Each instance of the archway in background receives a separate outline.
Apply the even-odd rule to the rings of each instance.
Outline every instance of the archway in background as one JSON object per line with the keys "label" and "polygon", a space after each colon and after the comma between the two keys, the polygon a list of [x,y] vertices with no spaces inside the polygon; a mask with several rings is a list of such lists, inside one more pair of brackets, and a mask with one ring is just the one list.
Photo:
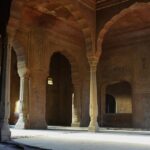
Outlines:
{"label": "archway in background", "polygon": [[[138,114],[144,114],[143,109],[139,109],[143,104],[143,102],[139,100],[139,103],[136,103],[139,97],[135,97],[136,94],[134,92],[138,86],[138,89],[142,83],[142,85],[138,92],[142,92],[142,88],[144,89],[148,88],[144,85],[143,81],[148,81],[149,73],[149,66],[148,68],[149,60],[149,39],[150,29],[149,31],[150,22],[149,15],[150,3],[136,3],[131,6],[123,10],[107,22],[102,30],[100,31],[98,43],[98,50],[102,50],[101,57],[98,66],[98,75],[97,73],[98,81],[98,91],[102,91],[98,95],[100,103],[103,106],[99,106],[101,110],[99,112],[102,126],[117,127],[141,127],[149,123],[145,123],[139,120],[145,120],[144,115],[140,118]],[[105,95],[111,93],[106,93],[107,88],[103,86],[113,83],[117,81],[130,81],[130,87],[134,87],[133,91],[134,103],[132,103],[132,108],[133,113],[126,112],[122,111],[120,106],[119,108],[116,100],[116,114],[106,114],[104,104],[105,106]],[[111,94],[115,99],[117,98]],[[123,106],[122,109],[126,110]],[[140,96],[143,98],[144,100],[144,96]],[[126,119],[126,124],[124,123]]]}
{"label": "archway in background", "polygon": [[71,126],[72,118],[72,100],[73,88],[71,74],[71,65],[66,57],[62,55],[63,54],[57,52],[52,55],[51,59],[49,76],[46,85],[47,89],[46,108],[46,120],[48,125],[61,126]]}
{"label": "archway in background", "polygon": [[20,78],[18,74],[17,67],[17,57],[15,52],[14,49],[12,49],[11,54],[11,68],[10,83],[10,113],[9,124],[11,125],[15,125],[18,119],[19,113],[18,107],[19,103],[19,96],[20,82]]}
{"label": "archway in background", "polygon": [[130,83],[129,83],[125,81],[121,81],[116,83],[107,85],[106,89],[105,105],[106,103],[105,107],[106,111],[104,115],[103,113],[103,126],[110,127],[132,127],[132,89]]}
{"label": "archway in background", "polygon": [[[103,28],[99,31],[97,41],[97,48],[98,52],[96,52],[101,54],[103,50],[103,43],[105,39],[105,37],[114,24],[116,24],[119,20],[127,15],[127,14],[132,13],[135,11],[140,10],[145,9],[150,7],[150,2],[137,2],[133,4],[127,8],[124,9],[119,13],[115,15],[108,21],[106,23]],[[139,18],[139,19],[143,17],[135,16],[134,19],[133,19],[132,19],[130,23],[134,22],[132,21],[135,19]],[[148,17],[144,17],[144,19],[146,18]]]}
{"label": "archway in background", "polygon": [[106,109],[105,107],[106,113],[116,113],[116,102],[115,98],[111,95],[110,94],[106,94],[106,103],[105,101],[106,104],[105,105]]}

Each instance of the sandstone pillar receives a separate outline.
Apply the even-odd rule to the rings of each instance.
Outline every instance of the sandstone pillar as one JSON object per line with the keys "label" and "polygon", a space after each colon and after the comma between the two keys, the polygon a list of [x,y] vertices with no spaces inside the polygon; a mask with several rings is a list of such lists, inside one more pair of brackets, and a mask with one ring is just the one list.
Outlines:
{"label": "sandstone pillar", "polygon": [[22,129],[26,128],[27,126],[27,109],[28,105],[27,107],[28,99],[29,83],[29,75],[27,69],[23,68],[24,69],[20,68],[18,71],[20,78],[20,89],[19,104],[19,118],[15,126],[15,128]]}
{"label": "sandstone pillar", "polygon": [[32,70],[31,76],[30,89],[30,111],[29,115],[30,121],[30,127],[28,128],[35,129],[45,129],[47,128],[46,117],[46,88],[48,73],[45,73],[44,70]]}
{"label": "sandstone pillar", "polygon": [[74,85],[74,91],[72,99],[72,126],[75,127],[80,127],[81,115],[81,88],[80,84],[76,83]]}
{"label": "sandstone pillar", "polygon": [[2,42],[4,42],[4,45],[0,48],[2,48],[2,55],[1,72],[1,92],[0,109],[0,142],[1,142],[5,141],[10,140],[10,136],[11,134],[9,128],[8,121],[10,113],[10,82],[10,78],[11,62],[11,44],[8,44],[7,48],[6,45],[7,41],[5,41],[6,39]]}
{"label": "sandstone pillar", "polygon": [[90,118],[89,131],[98,131],[98,124],[97,120],[98,114],[98,110],[97,95],[97,85],[96,74],[98,59],[97,57],[91,56],[92,57],[88,57],[89,62],[90,66],[90,99],[89,110]]}
{"label": "sandstone pillar", "polygon": [[133,106],[132,105],[133,111],[133,115],[132,113],[133,119],[133,127],[136,128],[150,129],[150,77],[149,79],[150,73],[150,58],[149,60],[150,53],[149,48],[149,44],[145,44],[143,48],[142,46],[142,51],[140,45],[137,49],[136,53],[133,58],[134,64],[133,62],[134,67],[133,74],[132,86],[133,100],[132,102]]}
{"label": "sandstone pillar", "polygon": [[134,85],[133,92],[133,115],[132,113],[133,119],[133,127],[135,128],[150,129],[150,115],[149,111],[150,103],[150,89],[149,84],[150,86],[149,82],[145,83],[134,83],[137,85]]}

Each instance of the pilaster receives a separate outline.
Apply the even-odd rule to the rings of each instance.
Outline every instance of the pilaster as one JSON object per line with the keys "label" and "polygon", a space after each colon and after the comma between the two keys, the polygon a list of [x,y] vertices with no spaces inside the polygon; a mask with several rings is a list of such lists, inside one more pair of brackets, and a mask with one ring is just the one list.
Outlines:
{"label": "pilaster", "polygon": [[9,120],[10,112],[10,78],[11,62],[11,49],[12,47],[10,42],[7,46],[6,48],[7,41],[6,39],[2,42],[4,42],[4,47],[2,47],[3,54],[2,57],[3,57],[2,62],[1,78],[2,82],[1,86],[1,93],[0,110],[0,142],[6,141],[10,140],[11,133],[9,129],[8,118]]}

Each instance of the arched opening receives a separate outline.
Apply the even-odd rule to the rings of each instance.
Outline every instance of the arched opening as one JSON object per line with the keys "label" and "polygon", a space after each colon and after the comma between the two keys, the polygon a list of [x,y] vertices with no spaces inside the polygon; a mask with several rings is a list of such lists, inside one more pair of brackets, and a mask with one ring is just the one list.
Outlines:
{"label": "arched opening", "polygon": [[46,110],[46,120],[48,125],[61,126],[71,126],[72,118],[72,102],[73,88],[71,74],[71,66],[69,62],[66,57],[59,53],[54,53],[51,59],[49,76],[46,84],[47,88]]}
{"label": "arched opening", "polygon": [[112,95],[106,94],[106,103],[105,101],[106,105],[105,108],[106,106],[105,110],[106,108],[106,113],[116,113],[116,101],[114,97]]}
{"label": "arched opening", "polygon": [[[109,105],[111,104],[112,106],[111,111],[115,111],[111,113],[132,113],[132,91],[131,86],[128,82],[124,81],[123,81],[121,82],[120,82],[112,84],[107,85],[106,90],[107,95],[106,96],[106,105],[107,103],[107,98],[109,98],[109,103],[110,101]],[[115,107],[116,109],[113,108]]]}
{"label": "arched opening", "polygon": [[[100,43],[102,52],[98,66],[97,79],[98,77],[98,88],[99,110],[99,123],[103,126],[124,127],[145,128],[149,128],[149,120],[147,115],[146,115],[149,111],[148,107],[147,110],[144,105],[149,102],[149,98],[146,94],[149,88],[149,81],[150,69],[149,65],[150,61],[149,58],[150,54],[149,47],[149,39],[150,29],[149,31],[150,20],[148,16],[149,14],[150,5],[145,3],[137,3],[132,6],[124,10],[119,14],[115,16],[107,23],[106,23],[105,27],[101,33],[101,41]],[[125,109],[130,107],[129,106],[125,108],[120,106],[123,102],[120,104],[121,101],[117,101],[115,95],[108,93],[109,87],[105,87],[109,84],[117,81],[127,81],[130,83],[130,87],[128,84],[128,89],[132,89],[130,88],[133,87],[132,92],[133,96],[132,111],[130,112]],[[110,94],[115,98],[116,102],[116,114],[105,114],[105,94]],[[110,125],[110,122],[116,122],[116,123]],[[112,86],[115,88],[116,84]],[[117,124],[116,119],[119,120]],[[109,116],[115,116],[113,117],[108,117]],[[124,120],[126,120],[126,125]],[[122,91],[125,92],[125,90]]]}
{"label": "arched opening", "polygon": [[103,115],[103,126],[112,127],[132,127],[132,90],[131,86],[128,82],[124,81],[120,82],[119,82],[112,84],[108,84],[105,91],[106,91],[105,104],[106,104],[105,107],[106,111]]}
{"label": "arched opening", "polygon": [[13,48],[11,51],[11,67],[10,82],[10,113],[9,124],[11,125],[15,125],[18,119],[19,115],[19,107],[18,109],[19,105],[18,107],[19,103],[19,94],[20,84],[20,80],[17,69],[17,57],[15,52]]}
{"label": "arched opening", "polygon": [[[148,2],[137,2],[133,4],[127,8],[124,9],[119,13],[114,16],[107,22],[106,23],[103,28],[104,29],[101,29],[98,36],[97,45],[99,53],[101,54],[102,51],[100,50],[104,50],[102,48],[104,40],[105,40],[105,37],[109,31],[114,25],[115,24],[116,24],[123,18],[127,16],[125,15],[129,15],[130,17],[136,17],[135,18],[133,19],[130,19],[130,22],[126,23],[124,23],[125,26],[129,24],[132,24],[133,25],[134,19],[135,19],[136,21],[136,19],[141,20],[142,17],[143,19],[142,21],[146,22],[143,20],[147,19],[148,21],[147,15],[148,17],[148,13],[146,13],[146,15],[144,12],[140,14],[138,14],[138,19],[137,17],[134,13],[138,10],[142,10],[142,9],[146,11],[147,7],[149,9],[148,7],[150,7],[150,3]],[[139,24],[136,25],[140,26],[139,25],[141,26],[140,22]],[[145,14],[144,17],[142,16],[140,15],[142,15]],[[133,15],[130,16],[130,14],[131,14]],[[130,29],[129,26],[128,28]]]}

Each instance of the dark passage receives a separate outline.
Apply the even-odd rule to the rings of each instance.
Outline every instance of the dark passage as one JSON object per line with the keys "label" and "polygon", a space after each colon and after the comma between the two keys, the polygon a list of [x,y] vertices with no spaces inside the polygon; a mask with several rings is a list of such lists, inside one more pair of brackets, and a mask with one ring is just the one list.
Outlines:
{"label": "dark passage", "polygon": [[72,114],[72,97],[73,89],[71,75],[71,66],[69,62],[66,58],[66,57],[59,53],[55,53],[51,58],[50,71],[49,77],[47,83],[47,92],[46,111],[46,116],[47,124],[50,125],[56,125],[67,126],[71,126]]}

